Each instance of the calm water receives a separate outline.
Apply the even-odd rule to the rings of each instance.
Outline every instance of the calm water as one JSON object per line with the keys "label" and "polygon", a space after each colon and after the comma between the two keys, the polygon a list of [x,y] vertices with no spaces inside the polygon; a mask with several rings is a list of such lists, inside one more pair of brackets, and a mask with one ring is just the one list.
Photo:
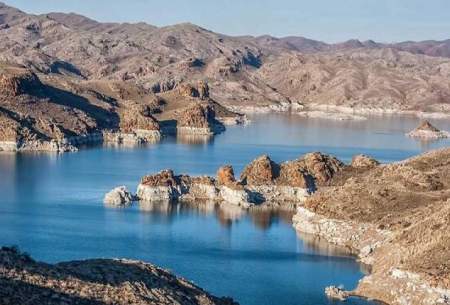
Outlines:
{"label": "calm water", "polygon": [[[426,150],[450,145],[449,141],[420,143],[403,135],[418,124],[418,118],[376,118],[362,122],[339,122],[305,119],[284,115],[255,116],[251,125],[244,127],[232,127],[211,141],[165,139],[162,143],[138,148],[88,148],[77,153],[60,155],[34,154],[0,154],[0,245],[17,245],[39,260],[51,262],[96,257],[123,257],[143,260],[162,266],[190,279],[215,294],[232,296],[244,305],[263,304],[295,304],[312,305],[331,304],[323,295],[325,285],[340,284],[351,290],[363,275],[363,270],[352,258],[337,254],[337,250],[297,236],[290,222],[291,212],[255,212],[248,214],[234,207],[216,208],[205,203],[197,208],[186,205],[136,205],[127,209],[110,209],[103,206],[102,199],[105,192],[118,185],[126,185],[134,189],[142,175],[166,168],[172,168],[179,172],[194,174],[213,174],[219,166],[226,163],[233,164],[238,173],[246,163],[265,152],[278,161],[296,158],[303,153],[317,150],[334,154],[347,162],[356,153],[367,153],[384,162],[399,160]],[[450,121],[433,121],[439,127],[450,131]],[[370,304],[361,300],[353,299],[345,304]]]}

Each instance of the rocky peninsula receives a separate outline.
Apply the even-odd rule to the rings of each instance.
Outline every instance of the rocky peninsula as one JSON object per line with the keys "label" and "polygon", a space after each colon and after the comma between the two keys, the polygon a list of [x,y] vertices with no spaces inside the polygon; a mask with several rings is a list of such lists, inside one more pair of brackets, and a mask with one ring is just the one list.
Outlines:
{"label": "rocky peninsula", "polygon": [[215,178],[206,176],[198,177],[192,177],[188,175],[175,175],[172,170],[165,170],[159,173],[143,177],[137,189],[136,197],[141,201],[147,202],[170,201],[200,201],[204,200],[229,203],[245,208],[249,208],[263,203],[294,207],[303,202],[319,185],[323,185],[337,173],[345,167],[344,163],[331,156],[316,152],[307,154],[296,160],[284,162],[280,164],[273,161],[266,155],[260,156],[245,167],[238,180],[235,177],[233,167],[229,165],[219,168]]}
{"label": "rocky peninsula", "polygon": [[183,305],[227,305],[238,304],[229,298],[220,298],[213,296],[186,280],[176,277],[167,271],[150,264],[138,261],[119,259],[99,259],[65,262],[54,265],[38,262],[26,255],[13,248],[2,247],[0,251],[0,303],[4,305],[30,304],[46,304],[55,305],[66,304],[123,305],[127,304],[146,305],[176,304]]}
{"label": "rocky peninsula", "polygon": [[424,154],[401,162],[387,165],[379,165],[373,162],[361,162],[360,158],[353,159],[356,166],[346,167],[331,178],[326,186],[321,188],[306,200],[303,206],[299,207],[293,219],[294,226],[300,235],[305,234],[312,235],[348,249],[357,255],[360,261],[371,266],[372,272],[361,280],[355,291],[345,292],[330,287],[326,292],[337,296],[358,295],[396,305],[412,304],[417,305],[450,304],[449,258],[450,182],[450,149],[443,149]]}
{"label": "rocky peninsula", "polygon": [[201,206],[203,201],[252,211],[261,208],[296,208],[297,212],[293,218],[293,224],[300,237],[305,234],[307,239],[320,239],[339,246],[358,256],[361,262],[371,267],[371,273],[363,278],[354,292],[335,287],[327,287],[326,294],[333,298],[343,299],[349,296],[360,296],[395,305],[412,304],[416,305],[449,304],[450,292],[448,257],[450,208],[450,149],[442,149],[392,164],[380,164],[377,160],[365,155],[356,155],[348,165],[331,156],[319,153],[310,153],[292,161],[277,163],[265,155],[258,157],[246,166],[237,180],[231,166],[222,166],[215,177],[191,177],[187,175],[176,175],[169,170],[143,177],[138,187],[137,198],[144,207],[147,201],[153,205],[160,205],[172,201],[182,201]]}

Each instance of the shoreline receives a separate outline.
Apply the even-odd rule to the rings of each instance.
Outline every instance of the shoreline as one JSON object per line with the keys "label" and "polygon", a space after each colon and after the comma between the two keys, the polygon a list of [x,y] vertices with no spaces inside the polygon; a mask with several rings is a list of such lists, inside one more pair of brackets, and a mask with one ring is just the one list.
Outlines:
{"label": "shoreline", "polygon": [[[393,232],[379,230],[368,224],[345,221],[325,217],[310,211],[302,206],[293,217],[293,226],[296,232],[310,234],[322,238],[332,245],[349,249],[350,253],[355,256],[357,261],[375,270],[378,266],[373,254],[376,249],[389,242],[393,236]],[[450,290],[432,286],[427,280],[421,278],[419,274],[391,267],[387,273],[377,271],[369,273],[359,280],[358,286],[353,290],[344,292],[351,296],[359,297],[380,302],[384,304],[448,304],[447,296],[450,296]]]}
{"label": "shoreline", "polygon": [[251,124],[251,120],[246,115],[285,114],[295,115],[309,119],[320,119],[338,121],[364,121],[370,119],[370,117],[381,117],[385,116],[394,117],[407,117],[443,119],[450,119],[450,114],[438,112],[406,111],[402,110],[371,108],[353,108],[345,106],[311,105],[300,108],[294,105],[290,105],[280,104],[281,105],[257,106],[230,106],[229,109],[243,113],[240,116],[227,118],[219,117],[217,119],[222,125],[217,124],[209,128],[178,127],[166,126],[162,126],[161,131],[151,130],[137,130],[132,133],[117,132],[108,130],[70,137],[58,141],[54,139],[44,140],[35,140],[26,142],[4,141],[0,141],[0,152],[11,152],[15,153],[30,152],[57,153],[72,152],[76,152],[81,145],[102,143],[133,144],[156,143],[163,137],[170,135],[193,136],[214,136],[222,132],[226,132],[225,126],[236,125],[246,125]]}

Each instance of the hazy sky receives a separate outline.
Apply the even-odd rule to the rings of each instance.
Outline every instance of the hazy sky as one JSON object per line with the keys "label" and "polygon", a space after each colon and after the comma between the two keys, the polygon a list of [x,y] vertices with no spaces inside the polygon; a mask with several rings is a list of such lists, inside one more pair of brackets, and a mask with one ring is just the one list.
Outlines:
{"label": "hazy sky", "polygon": [[159,26],[168,25],[183,22],[191,22],[217,32],[233,35],[255,35],[270,34],[276,36],[297,35],[332,42],[356,38],[363,40],[370,39],[385,42],[409,40],[444,39],[450,38],[450,0],[244,0],[98,0],[2,0],[8,4],[32,13],[43,13],[52,11],[75,12],[102,21],[135,22],[142,21]]}

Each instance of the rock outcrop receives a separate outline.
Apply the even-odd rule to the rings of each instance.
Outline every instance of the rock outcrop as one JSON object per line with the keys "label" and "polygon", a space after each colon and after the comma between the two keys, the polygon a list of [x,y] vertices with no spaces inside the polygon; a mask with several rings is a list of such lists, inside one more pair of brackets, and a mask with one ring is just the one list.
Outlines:
{"label": "rock outcrop", "polygon": [[446,138],[450,137],[450,133],[446,131],[442,131],[437,128],[427,121],[423,121],[419,126],[412,131],[408,133],[407,132],[407,136],[415,138],[428,139],[437,139]]}
{"label": "rock outcrop", "polygon": [[267,155],[264,155],[259,157],[246,166],[241,175],[240,178],[243,184],[250,185],[258,186],[263,185],[269,185],[273,183],[275,179],[279,176],[279,165],[271,160]]}
{"label": "rock outcrop", "polygon": [[175,176],[172,170],[164,170],[157,174],[145,176],[142,178],[137,190],[137,196],[139,200],[152,202],[153,201],[173,201],[178,199],[181,195],[183,191],[182,186],[182,181],[180,176]]}
{"label": "rock outcrop", "polygon": [[0,63],[0,95],[5,96],[3,97],[13,98],[23,94],[27,94],[32,92],[37,93],[42,88],[42,84],[36,74],[22,67],[18,66],[11,65],[7,65]]}
{"label": "rock outcrop", "polygon": [[222,124],[216,120],[215,114],[214,110],[209,104],[197,103],[192,106],[188,108],[183,112],[178,120],[177,125],[177,132],[181,134],[211,135],[225,130]]}
{"label": "rock outcrop", "polygon": [[233,167],[229,165],[219,168],[217,172],[217,179],[205,176],[201,177],[191,177],[187,175],[176,175],[169,169],[156,174],[143,177],[138,187],[137,195],[140,200],[149,202],[156,201],[171,201],[180,200],[185,201],[208,200],[218,202],[225,202],[246,208],[250,207],[256,204],[267,202],[268,203],[287,204],[295,206],[303,203],[308,196],[316,190],[317,186],[330,179],[344,168],[344,164],[335,158],[330,156],[317,153],[312,153],[293,161],[284,162],[280,165],[273,161],[266,155],[259,157],[246,166],[241,175],[241,179],[237,181],[235,177]]}
{"label": "rock outcrop", "polygon": [[372,168],[377,166],[380,165],[379,161],[378,161],[375,159],[366,155],[364,155],[360,154],[362,155],[357,155],[352,158],[351,166],[355,168]]}
{"label": "rock outcrop", "polygon": [[159,305],[167,304],[218,305],[229,305],[238,304],[229,298],[219,298],[211,295],[205,291],[184,279],[178,278],[167,271],[150,264],[144,262],[121,259],[97,259],[67,262],[52,265],[35,261],[27,255],[21,253],[15,249],[3,247],[0,251],[0,299],[2,305],[31,304],[46,304],[53,305],[66,304],[123,305],[127,304],[146,305],[152,304]]}
{"label": "rock outcrop", "polygon": [[372,273],[361,280],[356,290],[350,294],[380,300],[388,304],[413,304],[417,305],[440,304],[447,304],[450,298],[449,263],[449,248],[450,190],[450,149],[441,149],[393,164],[369,167],[362,170],[357,167],[348,167],[336,174],[328,183],[327,188],[319,188],[317,192],[309,197],[293,218],[294,227],[301,233],[312,234],[330,242],[349,249],[359,256],[361,261],[372,266]]}
{"label": "rock outcrop", "polygon": [[347,292],[340,288],[335,286],[330,286],[325,288],[325,294],[326,294],[328,298],[340,301],[345,301],[349,296]]}
{"label": "rock outcrop", "polygon": [[135,200],[135,196],[129,192],[127,188],[124,186],[120,186],[115,188],[106,194],[103,201],[105,204],[113,206],[125,206],[130,204]]}

